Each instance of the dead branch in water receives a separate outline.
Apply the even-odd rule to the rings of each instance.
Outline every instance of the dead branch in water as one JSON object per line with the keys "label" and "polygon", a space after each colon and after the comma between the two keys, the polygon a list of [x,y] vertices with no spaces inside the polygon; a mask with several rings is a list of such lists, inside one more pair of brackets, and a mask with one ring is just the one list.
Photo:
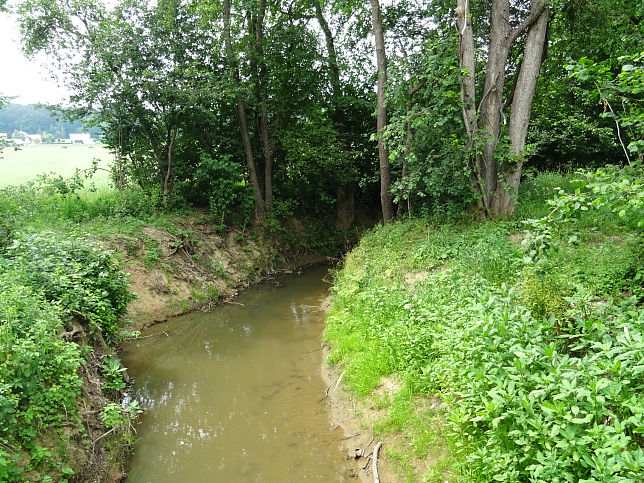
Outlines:
{"label": "dead branch in water", "polygon": [[329,385],[326,390],[325,394],[322,398],[317,401],[320,402],[327,398],[330,390],[331,386]]}

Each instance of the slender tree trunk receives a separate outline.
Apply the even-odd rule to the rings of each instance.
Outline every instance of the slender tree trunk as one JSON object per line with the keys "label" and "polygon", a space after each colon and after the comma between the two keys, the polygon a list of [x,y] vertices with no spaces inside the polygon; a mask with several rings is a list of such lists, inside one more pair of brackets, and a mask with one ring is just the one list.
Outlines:
{"label": "slender tree trunk", "polygon": [[[262,194],[257,175],[254,157],[247,122],[246,110],[241,95],[237,93],[236,98],[238,112],[238,116],[243,142],[247,166],[249,171],[249,175],[255,198],[255,215],[258,220],[263,220],[265,217],[264,203]],[[230,29],[230,0],[224,0],[223,5],[224,35],[226,52],[233,72],[236,85],[239,86],[240,82],[239,70],[236,66],[232,45]]]}
{"label": "slender tree trunk", "polygon": [[256,47],[259,58],[259,74],[258,83],[260,91],[260,130],[261,134],[262,150],[264,157],[264,179],[265,183],[264,196],[266,212],[271,212],[273,204],[272,183],[272,176],[273,156],[269,133],[267,92],[266,83],[267,68],[264,60],[263,41],[263,25],[266,8],[266,0],[260,0],[260,12],[256,20],[255,32],[256,40]]}
{"label": "slender tree trunk", "polygon": [[338,65],[334,39],[330,28],[322,12],[320,0],[315,0],[314,2],[315,14],[321,29],[324,33],[326,46],[328,55],[327,62],[331,76],[330,76],[334,106],[337,110],[338,106],[338,102],[341,96],[341,86],[339,65]]}
{"label": "slender tree trunk", "polygon": [[115,153],[117,168],[117,186],[119,190],[120,195],[123,195],[124,187],[124,172],[123,165],[122,148],[123,136],[122,132],[122,128],[119,124],[118,135],[118,145]]}
{"label": "slender tree trunk", "polygon": [[167,167],[165,176],[164,180],[163,191],[163,203],[166,204],[169,193],[170,181],[172,175],[173,151],[173,147],[174,143],[177,133],[177,127],[173,128],[168,128],[167,133],[167,142],[166,146],[167,156]]}
{"label": "slender tree trunk", "polygon": [[[426,79],[422,79],[416,85],[408,89],[409,101],[406,102],[406,114],[407,118],[406,123],[406,134],[404,144],[404,155],[402,163],[402,170],[400,180],[404,182],[407,176],[408,168],[408,161],[411,156],[411,146],[414,134],[412,122],[412,103],[414,95],[420,90],[426,86]],[[401,216],[404,212],[405,204],[402,199],[400,199],[397,208],[397,216]],[[406,191],[407,208],[410,209],[410,201],[409,190]]]}
{"label": "slender tree trunk", "polygon": [[469,183],[474,194],[478,196],[475,211],[484,211],[482,191],[483,187],[481,172],[485,169],[477,163],[478,159],[473,150],[474,139],[477,133],[478,128],[476,112],[475,85],[475,51],[470,9],[470,0],[457,0],[457,26],[459,37],[459,66],[463,73],[461,79],[461,92],[462,114],[467,135],[466,152],[470,172]]}
{"label": "slender tree trunk", "polygon": [[387,81],[387,61],[385,49],[384,34],[380,12],[379,0],[370,0],[372,12],[372,16],[378,71],[377,108],[377,122],[378,144],[380,171],[380,195],[383,219],[384,224],[389,222],[393,216],[393,207],[392,198],[390,193],[391,177],[391,168],[389,160],[389,152],[382,136],[387,124],[387,115],[385,103],[385,92]]}

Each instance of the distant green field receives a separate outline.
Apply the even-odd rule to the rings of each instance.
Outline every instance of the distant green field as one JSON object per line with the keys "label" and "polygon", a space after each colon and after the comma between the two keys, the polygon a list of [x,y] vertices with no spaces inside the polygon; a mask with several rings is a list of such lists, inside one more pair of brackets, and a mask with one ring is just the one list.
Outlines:
{"label": "distant green field", "polygon": [[[108,169],[113,156],[101,144],[95,145],[42,145],[26,146],[16,151],[12,148],[5,148],[0,155],[0,187],[20,184],[33,179],[39,174],[52,172],[66,177],[74,174],[76,168],[83,170],[91,167],[92,161],[95,157],[99,160],[98,167]],[[95,175],[94,179],[96,186],[105,186],[109,184],[109,173],[99,170]]]}

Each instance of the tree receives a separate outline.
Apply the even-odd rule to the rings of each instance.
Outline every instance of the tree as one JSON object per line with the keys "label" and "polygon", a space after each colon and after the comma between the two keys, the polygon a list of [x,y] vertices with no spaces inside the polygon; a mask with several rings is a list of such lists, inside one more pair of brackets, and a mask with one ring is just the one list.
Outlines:
{"label": "tree", "polygon": [[387,82],[387,60],[385,48],[384,34],[380,10],[379,0],[370,0],[372,13],[372,21],[375,40],[375,48],[377,60],[378,78],[377,123],[378,147],[380,171],[380,194],[382,214],[384,223],[387,223],[393,216],[393,205],[390,191],[391,183],[391,167],[389,159],[389,151],[386,145],[383,137],[384,131],[387,125],[387,112],[385,102],[385,93]]}
{"label": "tree", "polygon": [[[463,73],[461,85],[461,99],[463,106],[463,118],[469,140],[472,174],[470,181],[471,188],[478,196],[477,207],[480,216],[487,218],[503,217],[511,214],[514,210],[525,154],[525,142],[534,92],[542,60],[548,22],[548,0],[531,0],[528,12],[514,11],[511,17],[510,0],[492,0],[489,16],[489,34],[483,93],[477,107],[476,102],[476,55],[472,19],[469,0],[457,0],[457,25],[460,42],[459,62]],[[523,57],[517,69],[516,86],[504,100],[504,95],[510,50],[521,36],[525,36]],[[511,109],[507,132],[501,127],[506,121],[504,110],[511,105]]]}
{"label": "tree", "polygon": [[[262,220],[265,216],[265,212],[262,194],[256,170],[254,155],[251,143],[246,113],[246,107],[242,98],[241,94],[237,91],[236,98],[238,117],[244,147],[245,157],[255,198],[255,215],[257,219]],[[235,83],[238,88],[241,82],[239,70],[232,45],[231,30],[231,13],[230,0],[223,0],[223,17],[224,27],[223,34],[225,42],[225,46],[229,68],[232,70]]]}

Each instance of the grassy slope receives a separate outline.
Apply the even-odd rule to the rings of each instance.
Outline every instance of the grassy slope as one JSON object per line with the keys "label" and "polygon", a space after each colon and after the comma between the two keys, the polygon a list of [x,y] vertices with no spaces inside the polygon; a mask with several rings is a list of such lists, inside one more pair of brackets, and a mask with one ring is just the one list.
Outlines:
{"label": "grassy slope", "polygon": [[[635,383],[628,391],[622,388],[639,374],[637,356],[631,361],[618,336],[624,326],[641,335],[642,314],[627,297],[640,253],[636,236],[607,221],[587,217],[564,234],[577,237],[553,256],[545,275],[524,267],[520,243],[523,228],[520,222],[441,224],[418,219],[375,228],[347,258],[335,282],[335,299],[329,315],[325,337],[332,347],[329,362],[346,367],[344,382],[373,406],[389,405],[391,411],[373,429],[383,437],[402,434],[394,447],[385,448],[385,454],[396,462],[408,481],[539,480],[594,478],[603,481],[632,477],[642,466],[644,455],[639,447],[644,403]],[[548,211],[543,201],[556,186],[567,187],[568,180],[558,175],[545,175],[524,185],[518,217],[541,217]],[[396,375],[407,382],[399,395],[383,402],[371,394],[386,375]],[[597,391],[597,378],[607,378],[605,365],[620,363],[616,380]],[[440,409],[429,403],[434,395],[445,401]],[[578,391],[594,392],[582,400],[577,400]],[[597,349],[603,343],[623,349]],[[605,427],[600,437],[591,433]],[[621,428],[619,420],[631,422]]]}
{"label": "grassy slope", "polygon": [[[81,170],[90,168],[95,157],[99,160],[98,167],[107,169],[112,156],[106,148],[99,144],[95,145],[43,145],[25,146],[18,150],[5,148],[0,156],[0,188],[12,185],[17,185],[33,179],[42,173],[54,172],[65,177],[71,176],[77,168]],[[108,179],[108,173],[104,171],[99,171],[94,181],[97,186],[106,186]]]}

